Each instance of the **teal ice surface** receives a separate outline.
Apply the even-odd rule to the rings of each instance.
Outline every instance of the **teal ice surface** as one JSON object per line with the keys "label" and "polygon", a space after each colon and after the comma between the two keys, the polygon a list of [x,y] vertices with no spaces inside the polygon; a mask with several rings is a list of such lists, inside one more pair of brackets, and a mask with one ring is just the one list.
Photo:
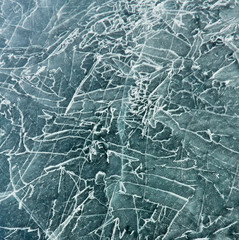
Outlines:
{"label": "teal ice surface", "polygon": [[134,0],[97,1],[79,0],[11,0],[2,0],[0,7],[0,239],[15,240],[178,240],[196,239],[239,240],[239,184],[238,172],[239,154],[239,45],[239,1],[203,0],[179,1]]}

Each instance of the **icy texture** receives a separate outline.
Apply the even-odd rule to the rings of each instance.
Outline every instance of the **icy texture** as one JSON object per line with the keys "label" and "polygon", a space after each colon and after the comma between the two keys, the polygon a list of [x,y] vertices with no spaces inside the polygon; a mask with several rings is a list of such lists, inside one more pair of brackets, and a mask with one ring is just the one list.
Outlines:
{"label": "icy texture", "polygon": [[239,177],[238,173],[239,149],[239,6],[236,0],[160,0],[94,0],[1,0],[0,5],[0,168],[0,239],[13,240],[134,240],[239,239]]}

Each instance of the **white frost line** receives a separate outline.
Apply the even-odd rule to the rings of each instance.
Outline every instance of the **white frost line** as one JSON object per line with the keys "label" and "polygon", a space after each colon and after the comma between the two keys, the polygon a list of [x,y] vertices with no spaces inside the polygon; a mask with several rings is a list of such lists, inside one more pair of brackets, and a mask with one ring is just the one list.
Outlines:
{"label": "white frost line", "polygon": [[214,235],[222,231],[224,231],[224,230],[229,228],[239,222],[237,221],[234,222],[223,228],[219,229],[215,232],[213,233]]}
{"label": "white frost line", "polygon": [[156,188],[144,185],[134,183],[130,182],[125,182],[125,183],[138,186],[147,188],[154,189],[154,190],[162,192],[167,193],[182,200],[187,202],[188,200],[188,199],[181,196],[172,192],[160,189],[161,188]]}
{"label": "white frost line", "polygon": [[194,190],[196,189],[191,186],[180,182],[176,180],[170,179],[163,176],[152,174],[145,174],[148,175],[152,175],[156,177],[158,177],[165,180],[176,183],[177,184],[187,187],[193,190]]}
{"label": "white frost line", "polygon": [[80,91],[80,90],[85,82],[89,79],[96,66],[100,61],[100,58],[97,58],[97,59],[93,65],[92,66],[89,72],[81,82],[79,86],[77,88],[70,102],[67,107],[66,112],[65,110],[65,115],[67,115],[67,114],[71,108],[74,102],[74,98],[77,96]]}
{"label": "white frost line", "polygon": [[48,240],[58,240],[63,231],[70,222],[74,217],[76,213],[82,209],[82,207],[86,201],[90,198],[90,195],[78,206],[77,207],[67,218],[63,223],[61,223],[49,237]]}
{"label": "white frost line", "polygon": [[[174,222],[179,215],[183,210],[188,202],[188,200],[182,207],[175,215],[168,227],[167,231],[163,237],[162,240],[164,240],[170,232],[172,226]],[[156,240],[159,240],[159,238],[156,238]]]}

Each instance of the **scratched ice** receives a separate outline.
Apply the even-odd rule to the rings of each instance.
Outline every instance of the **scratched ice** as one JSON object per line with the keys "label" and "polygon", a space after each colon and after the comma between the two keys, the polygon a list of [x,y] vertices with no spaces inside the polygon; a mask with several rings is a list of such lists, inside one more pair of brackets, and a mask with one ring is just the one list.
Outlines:
{"label": "scratched ice", "polygon": [[1,0],[0,5],[0,199],[0,239],[14,240],[134,240],[239,239],[239,177],[238,173],[239,145],[239,2],[235,0],[85,0]]}

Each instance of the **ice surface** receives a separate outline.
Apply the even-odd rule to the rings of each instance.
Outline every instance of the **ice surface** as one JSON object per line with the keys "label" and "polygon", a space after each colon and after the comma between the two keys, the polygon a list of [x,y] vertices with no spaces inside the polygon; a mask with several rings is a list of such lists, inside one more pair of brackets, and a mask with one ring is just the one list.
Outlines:
{"label": "ice surface", "polygon": [[13,240],[133,240],[239,239],[239,187],[238,183],[239,143],[239,2],[235,0],[102,0],[1,0],[0,5],[0,197],[0,239]]}

